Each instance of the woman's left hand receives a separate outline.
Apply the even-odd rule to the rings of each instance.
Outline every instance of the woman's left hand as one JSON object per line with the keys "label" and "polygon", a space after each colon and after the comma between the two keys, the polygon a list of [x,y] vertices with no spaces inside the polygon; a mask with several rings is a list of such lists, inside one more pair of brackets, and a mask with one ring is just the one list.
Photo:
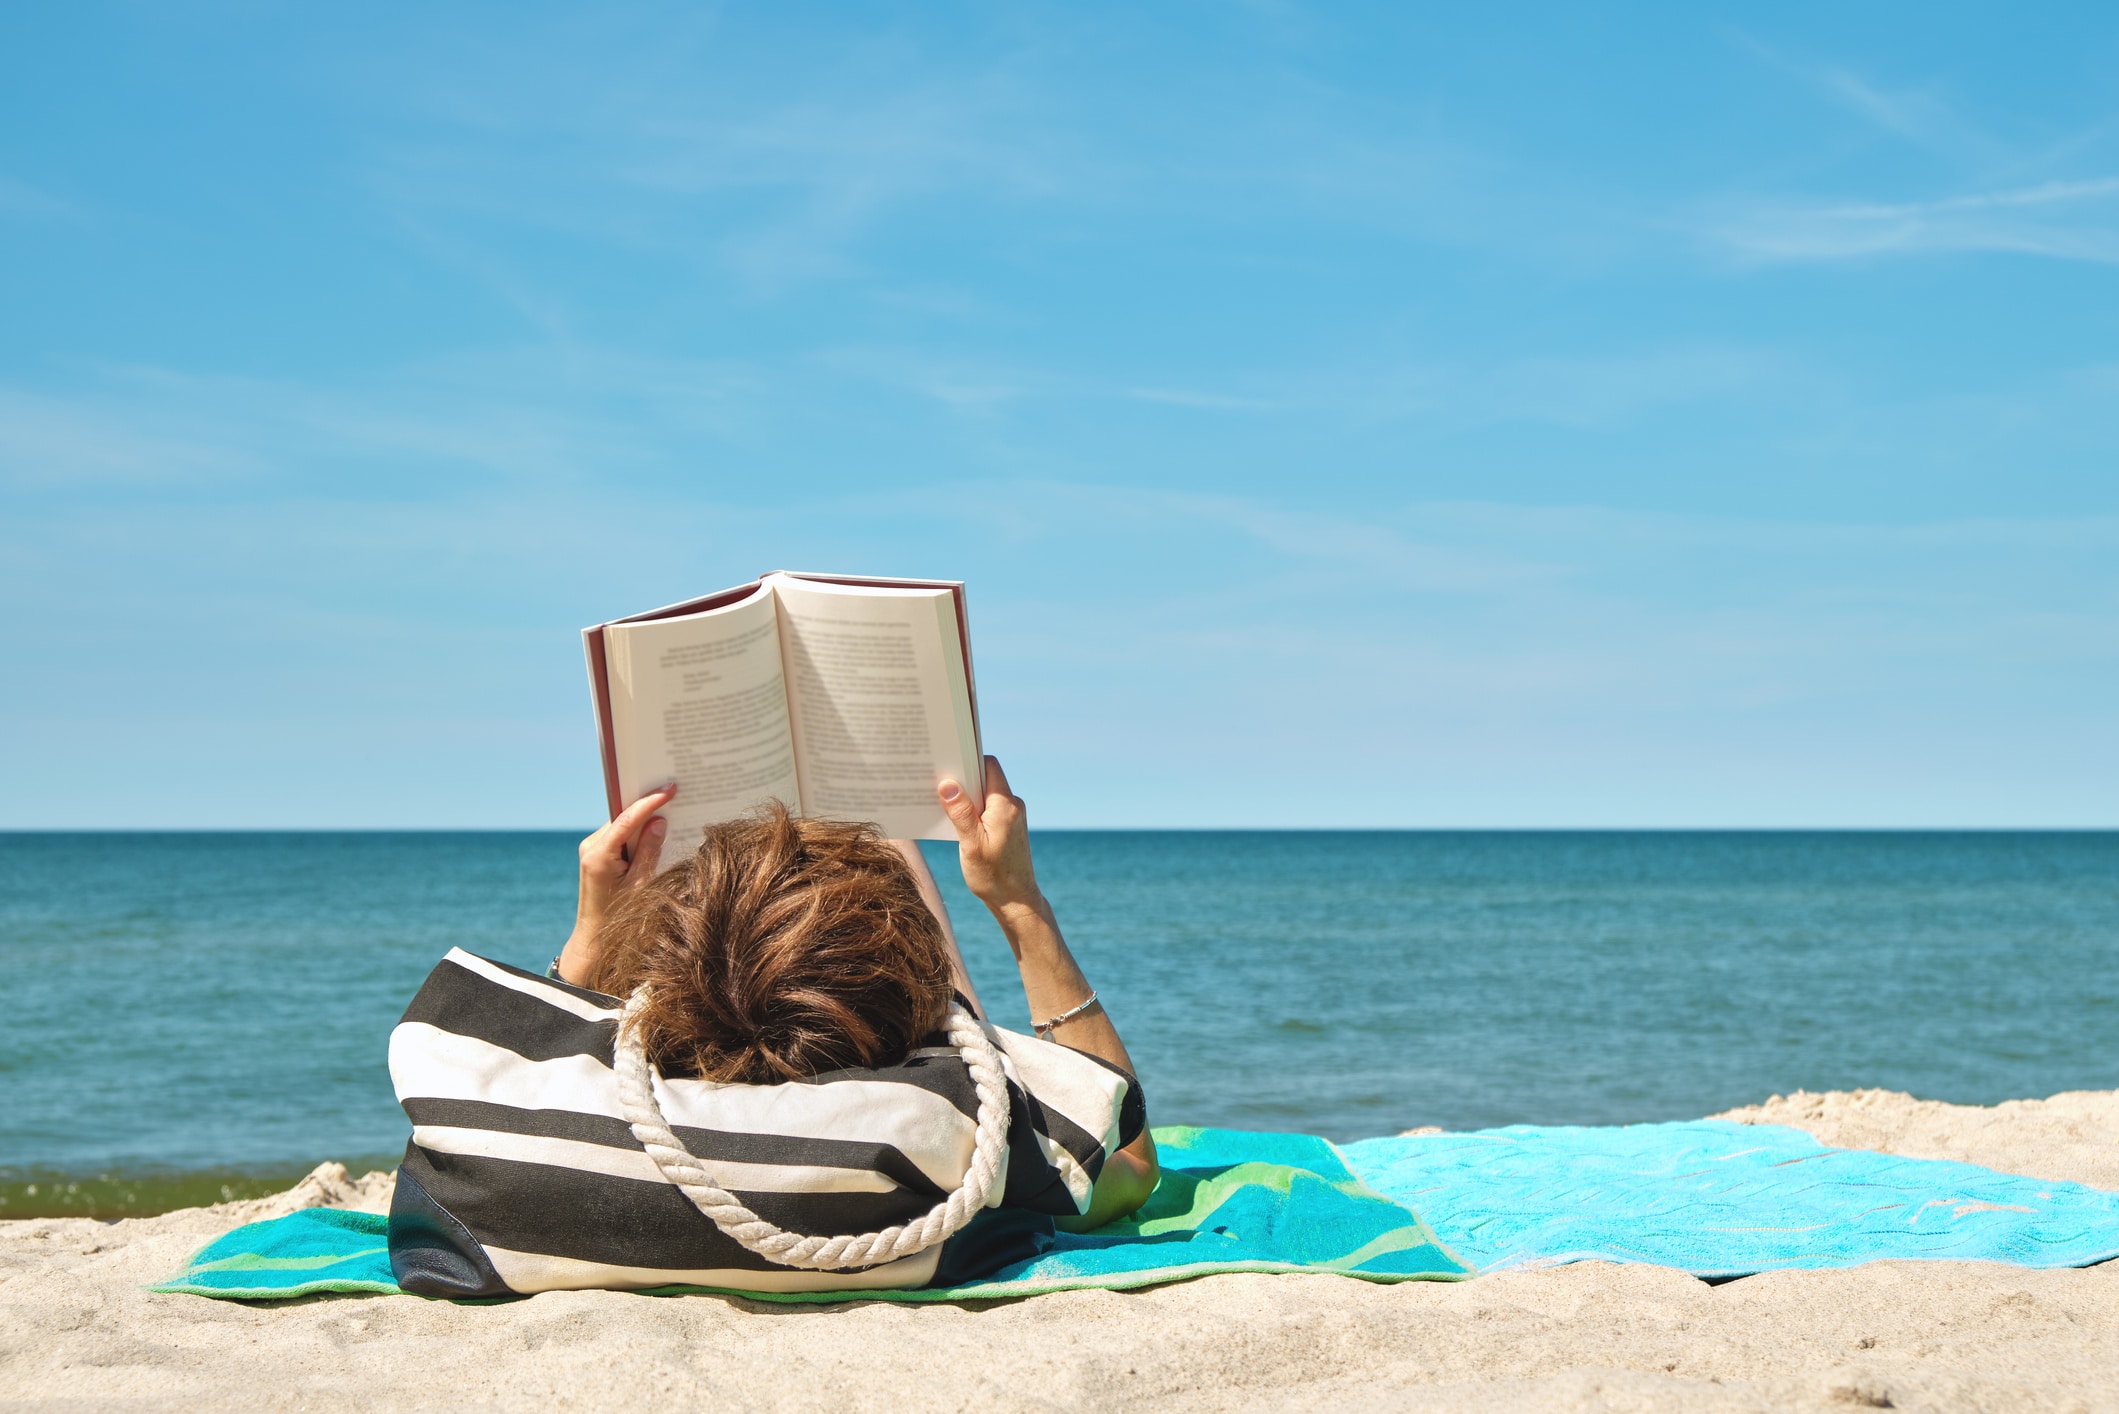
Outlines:
{"label": "woman's left hand", "polygon": [[654,877],[668,822],[654,813],[673,800],[677,787],[672,784],[640,798],[609,823],[583,840],[579,848],[580,878],[576,924],[558,960],[561,979],[575,985],[583,985],[595,962],[595,940],[606,918],[620,896]]}

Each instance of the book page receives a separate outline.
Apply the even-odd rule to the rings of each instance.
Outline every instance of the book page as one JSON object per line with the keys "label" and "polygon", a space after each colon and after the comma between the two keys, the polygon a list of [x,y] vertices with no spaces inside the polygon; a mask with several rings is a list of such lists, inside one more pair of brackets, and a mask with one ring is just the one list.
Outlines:
{"label": "book page", "polygon": [[756,594],[733,605],[688,617],[605,626],[605,639],[614,741],[622,799],[629,803],[673,780],[680,786],[675,800],[661,812],[671,823],[661,859],[665,869],[695,849],[704,826],[742,815],[770,799],[780,799],[792,812],[801,812],[773,591],[763,585]]}
{"label": "book page", "polygon": [[774,575],[765,578],[778,598],[792,728],[805,808],[817,817],[872,822],[893,838],[955,839],[934,791],[945,775],[976,789],[981,765],[954,595],[947,589],[840,586]]}

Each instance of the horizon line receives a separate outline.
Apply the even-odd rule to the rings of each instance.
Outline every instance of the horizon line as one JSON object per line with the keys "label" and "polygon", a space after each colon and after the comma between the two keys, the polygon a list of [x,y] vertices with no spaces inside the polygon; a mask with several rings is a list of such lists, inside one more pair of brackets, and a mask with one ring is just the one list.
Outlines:
{"label": "horizon line", "polygon": [[[1162,826],[1033,826],[1036,834],[1717,834],[2119,834],[2119,824],[2102,825],[1406,825],[1340,826],[1290,825]],[[376,835],[399,834],[460,835],[552,835],[585,836],[598,827],[542,826],[361,826],[0,826],[0,837],[124,835]],[[952,841],[939,839],[926,842],[945,845]]]}

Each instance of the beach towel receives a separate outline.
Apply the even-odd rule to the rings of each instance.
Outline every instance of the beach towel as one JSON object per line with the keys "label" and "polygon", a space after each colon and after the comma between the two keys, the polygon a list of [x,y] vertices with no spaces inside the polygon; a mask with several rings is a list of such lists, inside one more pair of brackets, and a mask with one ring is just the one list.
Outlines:
{"label": "beach towel", "polygon": [[[1156,1129],[1164,1180],[1139,1215],[1087,1235],[1060,1234],[1052,1251],[958,1287],[752,1296],[775,1301],[883,1300],[925,1302],[1016,1296],[1081,1287],[1131,1288],[1224,1271],[1329,1271],[1370,1280],[1459,1279],[1472,1273],[1591,1260],[1661,1264],[1714,1280],[1782,1268],[1841,1267],[1878,1259],[1992,1260],[2028,1267],[2086,1266],[2119,1256],[2119,1194],[1955,1163],[1828,1148],[1796,1129],[1707,1121],[1608,1128],[1536,1127],[1366,1140],[1340,1147],[1306,1136],[1203,1129]],[[154,1290],[249,1299],[288,1298],[322,1292],[394,1292],[383,1217],[312,1209],[233,1231],[200,1251],[185,1272]]]}
{"label": "beach towel", "polygon": [[1366,1140],[1342,1148],[1349,1166],[1368,1186],[1420,1212],[1443,1243],[1483,1272],[1591,1260],[1658,1264],[1712,1279],[1784,1268],[1842,1267],[1877,1259],[1989,1260],[2029,1267],[2081,1267],[2119,1256],[2119,1194],[2064,1182],[2016,1176],[1966,1164],[1826,1148],[1802,1130],[1700,1121],[1603,1128],[1516,1126],[1485,1131]]}
{"label": "beach towel", "polygon": [[[1058,1233],[1050,1250],[967,1283],[942,1287],[818,1292],[740,1293],[764,1301],[811,1303],[856,1300],[939,1302],[1014,1297],[1085,1287],[1134,1288],[1221,1272],[1329,1272],[1376,1282],[1461,1279],[1471,1274],[1410,1209],[1363,1186],[1329,1142],[1307,1136],[1168,1127],[1155,1131],[1163,1177],[1150,1201],[1130,1219],[1084,1235]],[[236,1229],[203,1248],[181,1274],[151,1290],[236,1299],[286,1299],[323,1293],[396,1292],[387,1249],[387,1218],[317,1208]],[[657,1295],[703,1289],[665,1287]]]}

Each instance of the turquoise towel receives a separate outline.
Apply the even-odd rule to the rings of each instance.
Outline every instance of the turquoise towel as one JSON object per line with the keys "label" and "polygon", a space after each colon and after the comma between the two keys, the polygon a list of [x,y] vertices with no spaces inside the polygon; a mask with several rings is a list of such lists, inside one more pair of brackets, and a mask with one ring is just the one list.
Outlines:
{"label": "turquoise towel", "polygon": [[308,1209],[281,1218],[245,1225],[220,1237],[194,1255],[183,1274],[148,1289],[234,1299],[288,1299],[322,1293],[398,1293],[387,1252],[387,1219],[381,1216],[333,1209]]}
{"label": "turquoise towel", "polygon": [[2087,1266],[2119,1255],[2119,1194],[1960,1164],[1827,1148],[1795,1128],[1702,1121],[1602,1128],[1516,1126],[1482,1132],[1366,1140],[1342,1148],[1349,1165],[1371,1188],[1420,1211],[1443,1243],[1482,1271],[1590,1260],[1654,1263],[1709,1277],[1730,1277],[1780,1268],[1838,1267],[1885,1258],[1990,1260],[2030,1267]]}
{"label": "turquoise towel", "polygon": [[[1131,1288],[1223,1272],[1333,1272],[1378,1282],[1464,1278],[1472,1272],[1438,1243],[1416,1213],[1362,1186],[1328,1142],[1305,1136],[1174,1128],[1155,1131],[1163,1168],[1162,1182],[1139,1214],[1086,1235],[1059,1234],[1056,1249],[967,1285],[935,1289],[750,1295],[759,1300],[806,1303],[863,1300],[938,1302],[1021,1296],[1082,1287]],[[310,1210],[236,1229],[200,1250],[184,1272],[152,1290],[239,1299],[286,1299],[326,1292],[396,1292],[386,1248],[387,1222],[382,1217],[331,1210]]]}
{"label": "turquoise towel", "polygon": [[[1329,1271],[1377,1281],[1462,1278],[1472,1272],[1594,1259],[1667,1265],[1710,1278],[1782,1268],[1843,1266],[1885,1258],[1992,1260],[2030,1267],[2084,1266],[2119,1256],[2119,1194],[1964,1165],[1825,1148],[1800,1130],[1705,1121],[1602,1129],[1520,1126],[1476,1133],[1367,1140],[1337,1149],[1319,1138],[1200,1129],[1158,1129],[1164,1180],[1139,1215],[1089,1235],[1061,1235],[1055,1250],[963,1287],[879,1292],[752,1295],[767,1301],[946,1301],[1015,1296],[1080,1287],[1127,1288],[1224,1271]],[[200,1251],[185,1272],[154,1290],[246,1299],[283,1299],[323,1292],[394,1292],[381,1217],[313,1209],[233,1231]]]}

